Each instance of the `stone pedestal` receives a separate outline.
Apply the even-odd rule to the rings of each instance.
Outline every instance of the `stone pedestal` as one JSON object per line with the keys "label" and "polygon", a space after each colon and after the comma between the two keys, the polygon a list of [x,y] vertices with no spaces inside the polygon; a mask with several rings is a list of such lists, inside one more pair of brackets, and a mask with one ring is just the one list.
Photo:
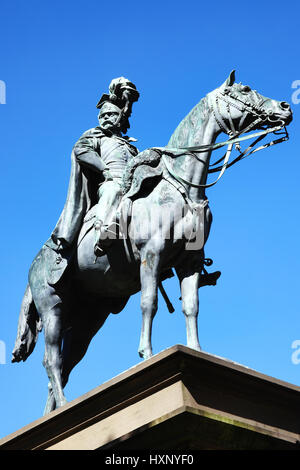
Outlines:
{"label": "stone pedestal", "polygon": [[141,450],[158,449],[162,450],[241,449],[297,449],[300,438],[300,387],[269,377],[230,361],[202,352],[197,352],[181,345],[176,345],[137,365],[86,394],[10,435],[0,441],[0,450],[33,449],[80,450],[101,449],[112,450]]}

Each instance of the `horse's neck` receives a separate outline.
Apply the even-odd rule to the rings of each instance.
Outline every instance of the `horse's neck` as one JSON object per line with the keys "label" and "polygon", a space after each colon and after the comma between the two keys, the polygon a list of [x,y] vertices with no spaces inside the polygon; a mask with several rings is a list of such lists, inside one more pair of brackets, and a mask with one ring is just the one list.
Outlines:
{"label": "horse's neck", "polygon": [[[215,119],[208,105],[208,98],[206,97],[199,102],[179,125],[173,134],[167,146],[169,148],[175,148],[190,147],[204,145],[210,145],[214,143],[219,132]],[[173,158],[173,170],[184,179],[195,185],[205,185],[207,181],[208,169],[211,153],[211,149],[210,151],[193,154],[187,154]],[[204,198],[205,194],[204,188],[198,188],[187,184],[186,188],[190,198],[196,202]]]}

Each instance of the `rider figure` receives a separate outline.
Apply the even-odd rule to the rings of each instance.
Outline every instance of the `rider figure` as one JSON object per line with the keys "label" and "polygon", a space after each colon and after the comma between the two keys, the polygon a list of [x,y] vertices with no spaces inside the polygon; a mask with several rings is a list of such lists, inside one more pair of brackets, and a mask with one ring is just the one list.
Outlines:
{"label": "rider figure", "polygon": [[89,217],[90,209],[95,208],[96,216],[95,231],[96,235],[95,244],[95,252],[98,257],[105,252],[100,246],[102,242],[101,236],[113,218],[113,211],[117,208],[120,198],[120,181],[128,159],[136,155],[139,151],[130,143],[135,140],[122,135],[127,133],[133,103],[138,100],[139,94],[134,84],[124,77],[113,79],[109,87],[109,94],[103,94],[97,106],[100,111],[98,117],[100,126],[87,130],[74,145],[71,157],[71,172],[67,197],[64,208],[50,238],[44,245],[42,252],[47,259],[46,265],[48,270],[48,283],[54,285],[59,282],[68,265],[74,251],[79,234],[85,219]]}
{"label": "rider figure", "polygon": [[138,154],[138,150],[130,142],[137,140],[123,135],[130,126],[128,120],[131,114],[132,104],[139,99],[139,94],[134,84],[124,77],[112,80],[109,89],[109,94],[103,94],[97,106],[100,111],[98,116],[99,126],[86,131],[76,143],[73,149],[71,175],[67,200],[62,214],[51,236],[52,239],[57,246],[63,248],[71,246],[78,235],[86,214],[97,202],[95,229],[96,236],[95,243],[95,253],[99,256],[104,253],[101,245],[107,241],[100,238],[105,233],[112,221],[121,197],[120,184],[128,159]]}
{"label": "rider figure", "polygon": [[138,151],[130,142],[136,139],[131,139],[127,137],[122,137],[122,132],[126,132],[129,126],[128,119],[131,109],[131,105],[134,100],[137,100],[139,95],[133,84],[127,81],[119,81],[114,88],[114,92],[109,95],[103,95],[97,106],[100,110],[98,117],[99,121],[99,128],[100,132],[92,138],[89,136],[83,136],[77,143],[74,148],[74,152],[77,160],[81,165],[86,165],[90,168],[102,173],[105,182],[100,183],[98,191],[98,203],[96,207],[96,220],[94,225],[96,237],[95,238],[95,255],[100,256],[104,253],[103,246],[107,246],[110,237],[106,238],[118,207],[121,197],[120,183],[128,160],[133,156],[137,155]]}

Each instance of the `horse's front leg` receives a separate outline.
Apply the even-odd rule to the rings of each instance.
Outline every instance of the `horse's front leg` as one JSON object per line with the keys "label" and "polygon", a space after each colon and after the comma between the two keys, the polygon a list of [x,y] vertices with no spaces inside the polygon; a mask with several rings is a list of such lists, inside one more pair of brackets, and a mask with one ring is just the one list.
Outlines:
{"label": "horse's front leg", "polygon": [[158,293],[158,289],[159,263],[160,259],[159,252],[153,249],[145,249],[141,254],[140,278],[141,284],[141,300],[142,320],[142,324],[140,340],[138,352],[143,359],[146,359],[152,356],[152,345],[151,341],[152,331],[152,325],[153,319],[157,311]]}
{"label": "horse's front leg", "polygon": [[201,349],[199,342],[198,333],[198,327],[197,322],[199,307],[198,287],[199,283],[199,278],[200,274],[197,272],[189,272],[185,273],[181,271],[180,273],[177,272],[179,278],[181,289],[182,306],[182,310],[185,316],[187,341],[187,346],[193,349],[200,351]]}

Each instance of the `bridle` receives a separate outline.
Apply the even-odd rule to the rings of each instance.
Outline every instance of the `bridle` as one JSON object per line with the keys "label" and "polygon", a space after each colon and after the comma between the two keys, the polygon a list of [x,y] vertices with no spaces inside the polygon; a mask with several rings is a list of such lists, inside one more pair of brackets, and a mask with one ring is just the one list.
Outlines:
{"label": "bridle", "polygon": [[[263,110],[263,106],[266,100],[260,98],[259,94],[255,91],[251,90],[252,96],[256,96],[256,102],[252,103],[248,100],[241,99],[240,95],[232,91],[231,87],[225,87],[217,91],[214,99],[208,94],[208,104],[210,111],[213,115],[221,131],[228,135],[229,139],[225,141],[209,145],[203,145],[191,147],[182,147],[174,149],[164,148],[154,148],[163,151],[162,157],[169,173],[180,182],[196,188],[207,188],[216,184],[222,176],[226,169],[243,159],[258,151],[287,140],[289,138],[284,121],[281,120],[279,125],[269,128],[265,128],[255,133],[246,136],[242,135],[249,132],[257,126],[262,126],[274,121],[272,119],[273,114],[271,110],[267,113]],[[220,171],[218,177],[213,183],[207,184],[196,184],[186,180],[174,172],[169,163],[165,155],[176,157],[187,153],[196,154],[215,150],[227,145],[227,150],[223,157],[218,160],[209,166],[208,173]],[[253,148],[265,137],[270,133],[283,136],[257,148]],[[235,128],[231,113],[231,106],[243,113],[239,122],[238,129]],[[221,114],[219,104],[220,101],[225,101],[229,126],[225,122]],[[242,152],[240,146],[240,142],[254,137],[257,139],[253,142]],[[240,154],[233,161],[229,163],[230,157],[234,143]],[[256,118],[247,126],[243,129],[243,125],[250,114]],[[184,152],[178,154],[179,150],[184,150]],[[222,166],[215,166],[222,162]]]}
{"label": "bridle", "polygon": [[[230,87],[226,87],[222,90],[218,90],[214,101],[210,96],[210,102],[209,106],[220,128],[223,132],[231,137],[235,137],[243,133],[249,132],[252,129],[257,125],[267,121],[271,117],[272,113],[271,110],[269,114],[265,113],[262,107],[267,100],[261,99],[256,91],[250,91],[256,98],[256,103],[252,103],[249,101],[242,100],[239,95],[233,92]],[[230,106],[238,110],[243,113],[238,126],[239,130],[235,129],[230,110]],[[228,127],[224,121],[220,112],[219,105],[219,100],[226,102],[226,107],[230,129]],[[246,119],[249,114],[256,116],[256,118],[250,125],[243,129],[243,125]],[[229,101],[228,97],[234,100],[233,101]]]}

